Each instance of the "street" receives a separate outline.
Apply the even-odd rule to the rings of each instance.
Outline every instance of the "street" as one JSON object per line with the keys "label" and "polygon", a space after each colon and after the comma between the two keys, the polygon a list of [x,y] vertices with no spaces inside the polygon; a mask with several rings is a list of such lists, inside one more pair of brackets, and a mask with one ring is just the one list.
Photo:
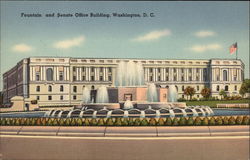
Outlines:
{"label": "street", "polygon": [[134,137],[128,138],[116,137],[68,137],[46,136],[31,136],[1,135],[1,147],[0,151],[2,160],[8,159],[15,160],[13,159],[34,160],[38,159],[45,160],[53,160],[51,159],[60,160],[78,159],[91,160],[120,160],[124,159],[129,160],[165,160],[170,159],[174,160],[178,159],[189,160],[248,160],[249,156],[249,137],[247,136],[208,137],[170,137],[152,138]]}

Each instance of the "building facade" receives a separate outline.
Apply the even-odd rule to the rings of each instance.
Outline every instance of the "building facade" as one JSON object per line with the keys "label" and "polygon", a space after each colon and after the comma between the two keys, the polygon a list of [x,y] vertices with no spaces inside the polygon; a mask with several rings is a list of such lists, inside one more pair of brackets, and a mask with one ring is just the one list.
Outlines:
{"label": "building facade", "polygon": [[132,59],[80,58],[36,57],[22,59],[16,66],[15,66],[5,73],[3,75],[3,100],[4,104],[10,103],[10,99],[15,96],[22,96],[37,101],[40,106],[55,105],[77,105],[81,103],[82,98],[82,94],[84,87],[94,90],[103,85],[108,87],[111,86],[115,86],[118,64],[123,61],[125,62],[132,61],[143,64],[145,83],[155,83],[157,87],[168,87],[168,85],[175,85],[178,92],[178,98],[185,98],[184,89],[188,86],[194,87],[196,92],[193,97],[198,99],[202,98],[200,93],[203,88],[207,87],[211,89],[211,96],[219,98],[219,90],[225,90],[228,95],[238,95],[241,84],[244,78],[244,65],[241,60],[229,59],[189,60],[179,60]]}

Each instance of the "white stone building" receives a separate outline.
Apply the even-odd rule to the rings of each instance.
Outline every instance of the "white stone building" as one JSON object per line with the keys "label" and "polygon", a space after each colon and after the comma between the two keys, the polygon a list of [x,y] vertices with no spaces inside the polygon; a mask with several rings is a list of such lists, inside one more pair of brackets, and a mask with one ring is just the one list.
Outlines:
{"label": "white stone building", "polygon": [[194,87],[197,93],[193,96],[198,99],[202,97],[200,93],[205,86],[211,89],[213,97],[219,97],[219,91],[223,89],[227,92],[228,95],[238,95],[241,84],[244,78],[244,65],[241,60],[229,59],[216,59],[200,60],[192,59],[188,60],[152,59],[125,59],[103,58],[86,58],[52,57],[30,57],[22,60],[15,66],[5,73],[3,75],[3,91],[4,103],[6,104],[10,103],[10,99],[15,96],[22,96],[27,99],[36,100],[40,106],[53,105],[76,105],[81,103],[83,87],[88,87],[91,89],[97,89],[100,85],[111,86],[115,86],[116,70],[118,63],[122,61],[128,62],[129,61],[139,62],[143,65],[144,71],[144,76],[146,83],[155,83],[159,87],[166,87],[172,84],[176,85],[179,98],[186,98],[183,92],[186,87],[189,86]]}

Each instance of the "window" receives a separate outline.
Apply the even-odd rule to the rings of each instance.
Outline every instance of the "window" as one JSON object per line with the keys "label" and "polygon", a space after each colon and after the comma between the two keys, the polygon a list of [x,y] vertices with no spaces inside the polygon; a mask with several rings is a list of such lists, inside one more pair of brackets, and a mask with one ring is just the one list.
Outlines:
{"label": "window", "polygon": [[181,81],[184,81],[184,76],[181,76]]}
{"label": "window", "polygon": [[226,84],[225,89],[225,91],[228,91],[228,86]]}
{"label": "window", "polygon": [[158,81],[161,81],[161,77],[159,75],[158,77]]}
{"label": "window", "polygon": [[166,80],[167,81],[169,81],[169,77],[167,75]]}
{"label": "window", "polygon": [[91,72],[94,72],[94,67],[91,67]]}
{"label": "window", "polygon": [[234,88],[235,91],[237,91],[237,85],[235,85]]}
{"label": "window", "polygon": [[73,99],[76,100],[77,96],[75,95],[74,94]]}
{"label": "window", "polygon": [[182,98],[185,98],[184,94],[183,96],[182,94]]}
{"label": "window", "polygon": [[192,76],[189,76],[189,81],[192,81]]}
{"label": "window", "polygon": [[158,73],[160,73],[160,68],[158,68]]}
{"label": "window", "polygon": [[52,68],[48,68],[46,71],[46,75],[47,81],[53,81],[53,72]]}
{"label": "window", "polygon": [[65,72],[61,71],[59,73],[59,80],[62,81],[64,80],[64,73]]}
{"label": "window", "polygon": [[36,72],[36,81],[40,81],[40,72]]}
{"label": "window", "polygon": [[219,91],[220,90],[220,86],[218,85],[217,84],[216,91]]}
{"label": "window", "polygon": [[82,76],[82,80],[85,81],[86,79],[86,77],[84,76]]}
{"label": "window", "polygon": [[153,82],[153,77],[152,76],[149,77],[151,82],[152,80]]}
{"label": "window", "polygon": [[91,89],[94,90],[96,88],[93,86],[91,86]]}
{"label": "window", "polygon": [[149,68],[149,72],[152,73],[153,72],[153,68]]}
{"label": "window", "polygon": [[197,91],[199,91],[199,86],[197,86]]}
{"label": "window", "polygon": [[112,76],[108,76],[109,81],[112,81]]}
{"label": "window", "polygon": [[39,100],[40,100],[40,96],[37,96],[36,99]]}
{"label": "window", "polygon": [[73,92],[77,92],[77,86],[73,86]]}
{"label": "window", "polygon": [[203,77],[204,81],[208,81],[208,77],[207,70],[205,67],[203,70]]}
{"label": "window", "polygon": [[100,76],[100,81],[103,81],[103,76]]}
{"label": "window", "polygon": [[51,92],[52,92],[52,86],[50,84],[48,87],[48,91]]}
{"label": "window", "polygon": [[216,80],[219,81],[220,81],[220,78],[218,74]]}
{"label": "window", "polygon": [[184,73],[184,69],[182,67],[181,72],[182,73]]}
{"label": "window", "polygon": [[197,98],[199,98],[199,95],[197,95]]}
{"label": "window", "polygon": [[76,81],[76,76],[73,76],[73,81]]}
{"label": "window", "polygon": [[174,73],[176,73],[176,68],[174,68]]}
{"label": "window", "polygon": [[63,96],[61,94],[60,99],[61,100],[63,100]]}
{"label": "window", "polygon": [[185,89],[183,85],[182,87],[182,91],[186,90]]}
{"label": "window", "polygon": [[102,74],[103,70],[103,67],[100,67],[100,71]]}
{"label": "window", "polygon": [[64,86],[62,84],[60,87],[60,92],[63,92],[64,90]]}
{"label": "window", "polygon": [[82,67],[82,72],[85,72],[86,68],[84,67]]}
{"label": "window", "polygon": [[234,76],[234,81],[237,81],[237,76]]}
{"label": "window", "polygon": [[112,73],[110,72],[112,72],[112,68],[110,66],[108,69],[108,72]]}
{"label": "window", "polygon": [[75,72],[76,71],[76,67],[73,67],[73,72]]}
{"label": "window", "polygon": [[223,81],[227,81],[228,80],[227,75],[227,71],[225,69],[223,72]]}
{"label": "window", "polygon": [[169,68],[166,68],[166,73],[169,73]]}
{"label": "window", "polygon": [[37,86],[36,89],[37,92],[40,92],[40,86]]}
{"label": "window", "polygon": [[91,81],[94,81],[95,80],[93,75],[92,77],[91,75]]}
{"label": "window", "polygon": [[174,81],[177,81],[177,77],[175,75],[174,77]]}
{"label": "window", "polygon": [[52,100],[52,96],[48,96],[48,100]]}

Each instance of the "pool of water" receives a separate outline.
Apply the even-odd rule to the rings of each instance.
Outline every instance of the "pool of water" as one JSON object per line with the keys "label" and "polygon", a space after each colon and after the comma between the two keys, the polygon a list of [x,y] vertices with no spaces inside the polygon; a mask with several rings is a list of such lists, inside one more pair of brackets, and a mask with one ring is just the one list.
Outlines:
{"label": "pool of water", "polygon": [[[34,111],[32,112],[23,112],[7,113],[0,113],[0,117],[3,118],[36,118],[43,117],[46,111]],[[216,116],[224,116],[241,115],[250,115],[250,110],[248,109],[213,109],[215,117]]]}

